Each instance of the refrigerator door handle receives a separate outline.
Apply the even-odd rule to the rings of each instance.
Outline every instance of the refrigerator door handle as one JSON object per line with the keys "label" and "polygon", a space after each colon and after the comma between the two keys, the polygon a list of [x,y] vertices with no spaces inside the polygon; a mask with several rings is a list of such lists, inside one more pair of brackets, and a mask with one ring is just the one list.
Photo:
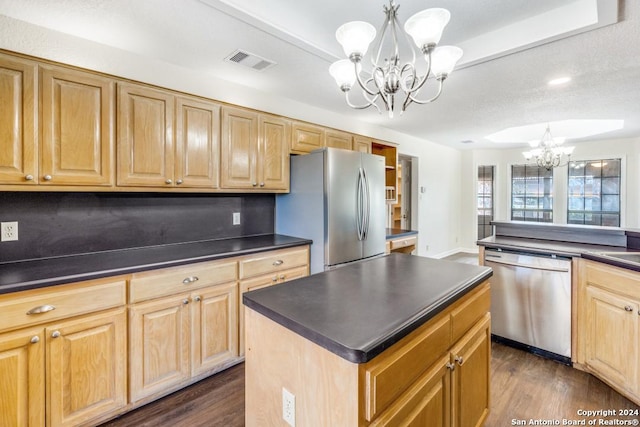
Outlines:
{"label": "refrigerator door handle", "polygon": [[370,203],[370,189],[369,180],[366,173],[366,171],[363,167],[362,172],[364,180],[364,188],[363,192],[364,198],[363,226],[363,240],[367,239],[369,229],[370,211],[371,208]]}
{"label": "refrigerator door handle", "polygon": [[363,195],[364,197],[363,188],[364,181],[363,174],[363,169],[359,168],[358,176],[357,189],[356,214],[356,221],[358,240],[364,240],[364,229],[363,212],[364,204]]}

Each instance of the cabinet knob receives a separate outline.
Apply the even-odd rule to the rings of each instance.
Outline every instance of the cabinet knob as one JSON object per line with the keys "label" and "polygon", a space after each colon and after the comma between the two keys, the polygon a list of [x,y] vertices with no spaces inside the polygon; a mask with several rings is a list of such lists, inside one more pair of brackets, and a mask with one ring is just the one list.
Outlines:
{"label": "cabinet knob", "polygon": [[279,278],[279,279],[284,281],[286,278],[286,276],[285,275],[281,275]]}
{"label": "cabinet knob", "polygon": [[265,185],[264,181],[263,183],[262,181],[260,184],[260,187],[264,187]]}
{"label": "cabinet knob", "polygon": [[176,184],[180,185],[184,182],[183,181],[182,179],[178,179],[176,182]]}
{"label": "cabinet knob", "polygon": [[254,181],[252,184],[253,187],[256,187],[257,185],[256,181],[255,183]]}
{"label": "cabinet knob", "polygon": [[461,367],[463,365],[464,361],[463,357],[455,355],[457,356],[454,357],[454,361],[458,363]]}
{"label": "cabinet knob", "polygon": [[165,179],[165,183],[168,185],[172,184],[173,181],[171,179],[167,179],[166,181]]}
{"label": "cabinet knob", "polygon": [[56,338],[60,337],[61,333],[57,330],[53,332],[51,336],[52,338]]}
{"label": "cabinet knob", "polygon": [[629,312],[633,311],[633,308],[630,306],[628,305],[624,307],[625,311]]}
{"label": "cabinet knob", "polygon": [[444,366],[448,369],[452,371],[455,370],[455,364],[451,363],[448,363]]}
{"label": "cabinet knob", "polygon": [[44,175],[43,179],[46,181],[50,181],[52,180],[52,176],[50,175]]}
{"label": "cabinet knob", "polygon": [[277,282],[278,278],[277,276],[274,276],[272,279],[273,282]]}
{"label": "cabinet knob", "polygon": [[183,299],[182,303],[185,305],[189,304],[189,300],[186,298],[184,299]]}
{"label": "cabinet knob", "polygon": [[195,302],[199,302],[201,301],[201,297],[199,296],[194,296],[194,298],[193,298]]}
{"label": "cabinet knob", "polygon": [[279,266],[283,264],[285,262],[282,260],[277,260],[272,263],[273,266]]}
{"label": "cabinet knob", "polygon": [[30,340],[30,342],[34,344],[39,342],[40,340],[39,336],[35,335],[37,336],[33,336]]}
{"label": "cabinet knob", "polygon": [[27,181],[31,181],[34,180],[34,176],[30,174],[29,174],[25,176],[25,180]]}
{"label": "cabinet knob", "polygon": [[189,284],[197,281],[200,279],[196,276],[191,276],[184,279],[183,279],[182,283],[185,284]]}
{"label": "cabinet knob", "polygon": [[38,306],[33,308],[26,312],[27,315],[42,314],[50,311],[55,310],[55,306],[49,305],[41,305],[43,306]]}

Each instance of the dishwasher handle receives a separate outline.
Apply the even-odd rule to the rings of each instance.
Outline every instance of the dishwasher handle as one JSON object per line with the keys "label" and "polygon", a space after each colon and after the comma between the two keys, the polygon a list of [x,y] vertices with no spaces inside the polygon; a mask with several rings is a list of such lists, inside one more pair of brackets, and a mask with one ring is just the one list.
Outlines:
{"label": "dishwasher handle", "polygon": [[[561,272],[570,272],[570,267],[556,267],[535,265],[510,261],[502,259],[499,255],[493,255],[485,254],[485,263],[492,263],[512,266],[532,269],[548,271]],[[486,259],[490,257],[492,259]]]}

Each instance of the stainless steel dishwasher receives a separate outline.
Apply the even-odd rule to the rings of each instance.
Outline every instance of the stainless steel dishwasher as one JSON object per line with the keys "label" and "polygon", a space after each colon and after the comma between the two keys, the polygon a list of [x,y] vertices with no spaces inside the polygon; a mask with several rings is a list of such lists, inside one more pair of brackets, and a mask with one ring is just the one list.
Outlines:
{"label": "stainless steel dishwasher", "polygon": [[499,338],[506,338],[508,344],[523,344],[531,351],[570,364],[571,350],[571,260],[553,255],[539,255],[490,249],[485,249],[485,265],[493,269],[491,300],[492,334]]}

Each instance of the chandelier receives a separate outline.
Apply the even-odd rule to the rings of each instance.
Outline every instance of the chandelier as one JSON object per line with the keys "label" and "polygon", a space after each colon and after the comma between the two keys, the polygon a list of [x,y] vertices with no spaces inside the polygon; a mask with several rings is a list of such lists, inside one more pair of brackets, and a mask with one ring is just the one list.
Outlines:
{"label": "chandelier", "polygon": [[[533,149],[522,153],[527,161],[534,159],[538,166],[550,170],[554,167],[563,166],[569,163],[571,155],[575,147],[561,147],[566,138],[552,138],[549,125],[547,125],[545,132],[540,141],[533,141],[530,144]],[[567,159],[566,163],[561,164],[563,155],[567,155]]]}
{"label": "chandelier", "polygon": [[[370,44],[376,38],[376,30],[371,24],[360,21],[348,22],[337,29],[336,37],[348,58],[337,61],[330,66],[329,71],[342,91],[349,106],[356,109],[363,109],[373,106],[381,113],[380,104],[389,112],[389,117],[393,117],[396,106],[396,94],[399,98],[401,115],[411,103],[424,104],[435,101],[441,94],[443,82],[447,78],[462,55],[462,50],[454,46],[446,46],[436,47],[450,18],[449,10],[438,8],[427,9],[417,13],[408,19],[404,26],[404,38],[406,46],[411,53],[411,61],[402,63],[400,56],[401,47],[398,38],[401,33],[397,13],[399,6],[390,0],[388,6],[383,6],[386,18],[381,28],[375,51],[371,53],[371,72],[363,70],[362,61]],[[430,77],[434,77],[435,94],[429,99],[421,99],[417,96]],[[356,81],[366,102],[361,105],[354,105],[349,98],[349,93]],[[416,51],[411,42],[410,36],[424,58],[427,70],[421,76],[416,68]],[[383,56],[383,49],[388,54]],[[386,35],[391,40],[385,40]]]}

